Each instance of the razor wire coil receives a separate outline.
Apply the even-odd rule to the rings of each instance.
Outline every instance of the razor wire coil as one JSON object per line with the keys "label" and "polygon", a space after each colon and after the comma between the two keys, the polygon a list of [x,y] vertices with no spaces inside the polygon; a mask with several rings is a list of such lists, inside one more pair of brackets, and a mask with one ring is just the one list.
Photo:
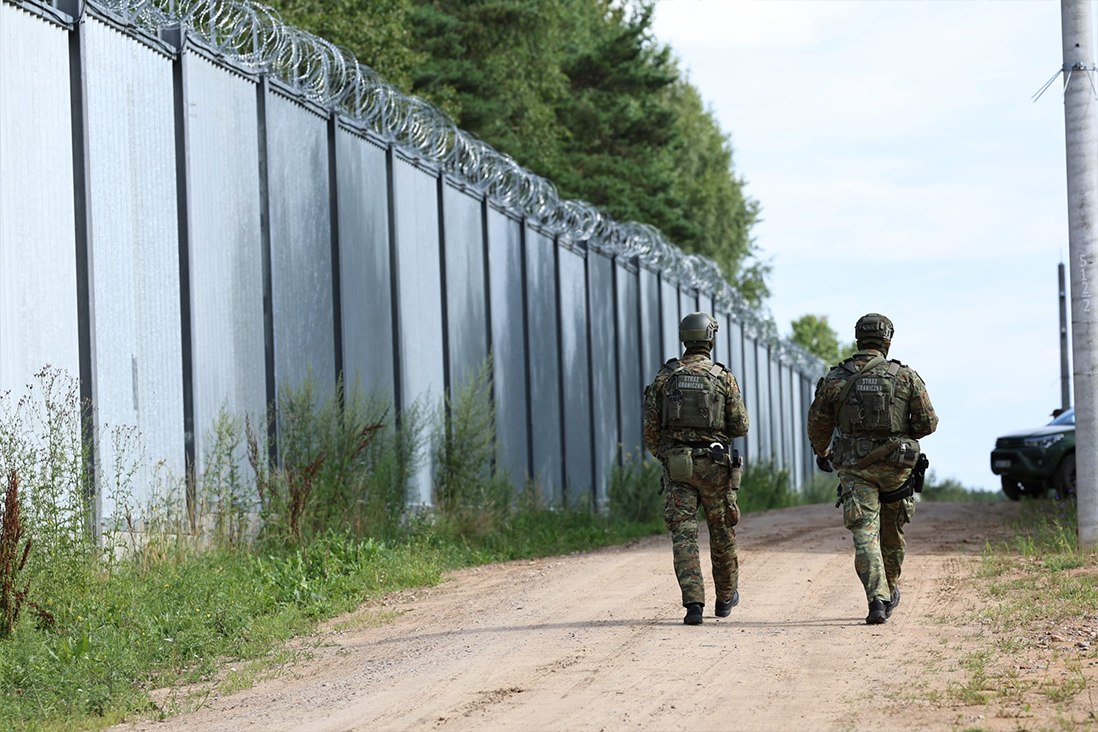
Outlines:
{"label": "razor wire coil", "polygon": [[437,166],[475,190],[567,240],[586,243],[592,249],[611,256],[638,260],[687,286],[710,295],[716,304],[725,307],[755,341],[767,343],[783,360],[810,374],[825,368],[822,361],[796,345],[780,339],[773,323],[748,307],[711,258],[684,253],[653,226],[644,223],[615,221],[608,213],[584,201],[561,198],[553,182],[520,165],[517,161],[458,127],[448,115],[425,100],[398,91],[347,50],[309,32],[285,23],[274,8],[252,0],[94,0],[95,7],[154,34],[170,28],[182,28],[198,37],[228,60],[249,70],[274,76],[310,101],[350,119],[385,140]]}

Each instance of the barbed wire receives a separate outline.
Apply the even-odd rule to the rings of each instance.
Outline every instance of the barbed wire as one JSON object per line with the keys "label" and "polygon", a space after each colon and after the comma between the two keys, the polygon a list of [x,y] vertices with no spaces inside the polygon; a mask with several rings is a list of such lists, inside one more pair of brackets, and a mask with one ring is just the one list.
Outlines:
{"label": "barbed wire", "polygon": [[780,358],[811,374],[823,370],[823,362],[802,349],[779,338],[773,322],[746,306],[740,293],[724,278],[717,263],[708,257],[685,254],[653,226],[637,222],[616,222],[607,212],[585,201],[562,199],[553,182],[521,166],[517,161],[458,127],[449,116],[426,100],[400,92],[347,50],[302,29],[285,23],[275,9],[253,0],[93,0],[96,7],[154,34],[169,28],[184,27],[230,61],[252,71],[274,76],[310,101],[342,115],[415,156],[437,165],[475,190],[567,240],[587,242],[591,248],[614,257],[635,258],[687,286],[710,295],[718,306],[728,309],[750,337],[770,345]]}

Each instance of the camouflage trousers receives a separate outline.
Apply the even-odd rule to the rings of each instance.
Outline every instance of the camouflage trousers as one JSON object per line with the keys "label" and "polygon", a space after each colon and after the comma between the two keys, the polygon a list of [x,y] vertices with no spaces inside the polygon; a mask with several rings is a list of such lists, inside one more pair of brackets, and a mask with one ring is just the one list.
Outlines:
{"label": "camouflage trousers", "polygon": [[911,519],[915,511],[914,496],[892,503],[880,503],[879,493],[899,489],[911,470],[888,465],[875,465],[861,470],[850,467],[839,468],[839,476],[842,488],[844,525],[852,531],[855,550],[855,569],[865,589],[868,603],[876,599],[888,601],[900,578],[906,547],[904,527]]}
{"label": "camouflage trousers", "polygon": [[683,606],[705,602],[704,582],[702,577],[698,543],[698,517],[699,505],[704,508],[709,531],[712,571],[718,600],[729,600],[738,588],[738,562],[734,527],[739,521],[739,510],[735,491],[729,488],[729,468],[704,457],[694,457],[694,477],[688,482],[672,482],[665,473],[663,481],[666,499],[664,516],[666,525],[672,535],[675,573],[681,590]]}

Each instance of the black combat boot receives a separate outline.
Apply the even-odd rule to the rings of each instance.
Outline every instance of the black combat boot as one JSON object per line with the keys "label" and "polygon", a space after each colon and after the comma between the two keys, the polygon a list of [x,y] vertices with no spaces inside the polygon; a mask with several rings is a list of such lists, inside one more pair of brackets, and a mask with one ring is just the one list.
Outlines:
{"label": "black combat boot", "polygon": [[715,606],[715,615],[718,617],[729,617],[731,610],[731,608],[737,605],[739,601],[739,595],[738,590],[734,590],[731,598],[727,601],[717,600]]}
{"label": "black combat boot", "polygon": [[898,587],[893,589],[890,601],[885,604],[885,610],[886,618],[890,618],[892,613],[900,603],[900,593]]}
{"label": "black combat boot", "polygon": [[700,625],[703,621],[703,603],[691,603],[687,605],[687,613],[684,619],[684,623],[688,625]]}
{"label": "black combat boot", "polygon": [[869,613],[866,619],[866,624],[880,624],[885,622],[887,618],[886,605],[882,600],[874,599],[869,605]]}

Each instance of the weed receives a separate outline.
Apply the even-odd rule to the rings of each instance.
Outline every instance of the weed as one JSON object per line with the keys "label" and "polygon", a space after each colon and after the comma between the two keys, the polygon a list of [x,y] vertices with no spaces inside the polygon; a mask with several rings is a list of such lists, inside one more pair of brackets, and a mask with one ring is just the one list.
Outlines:
{"label": "weed", "polygon": [[450,531],[461,537],[481,537],[497,531],[511,516],[515,490],[507,476],[496,469],[495,460],[497,449],[495,422],[495,406],[492,400],[491,361],[486,361],[454,395],[447,395],[444,424],[440,425],[441,438],[435,441],[435,470],[434,493],[435,505]]}
{"label": "weed", "polygon": [[644,524],[662,525],[664,498],[660,491],[663,469],[660,463],[650,460],[644,460],[640,455],[626,454],[622,466],[614,466],[608,491],[609,503],[609,514],[612,520]]}
{"label": "weed", "polygon": [[23,540],[23,528],[20,515],[20,501],[18,491],[19,482],[17,472],[12,470],[8,479],[3,504],[0,508],[0,639],[10,636],[22,606],[26,602],[30,587],[29,578],[21,589],[17,586],[22,581],[18,578],[25,568],[32,543],[30,539]]}

